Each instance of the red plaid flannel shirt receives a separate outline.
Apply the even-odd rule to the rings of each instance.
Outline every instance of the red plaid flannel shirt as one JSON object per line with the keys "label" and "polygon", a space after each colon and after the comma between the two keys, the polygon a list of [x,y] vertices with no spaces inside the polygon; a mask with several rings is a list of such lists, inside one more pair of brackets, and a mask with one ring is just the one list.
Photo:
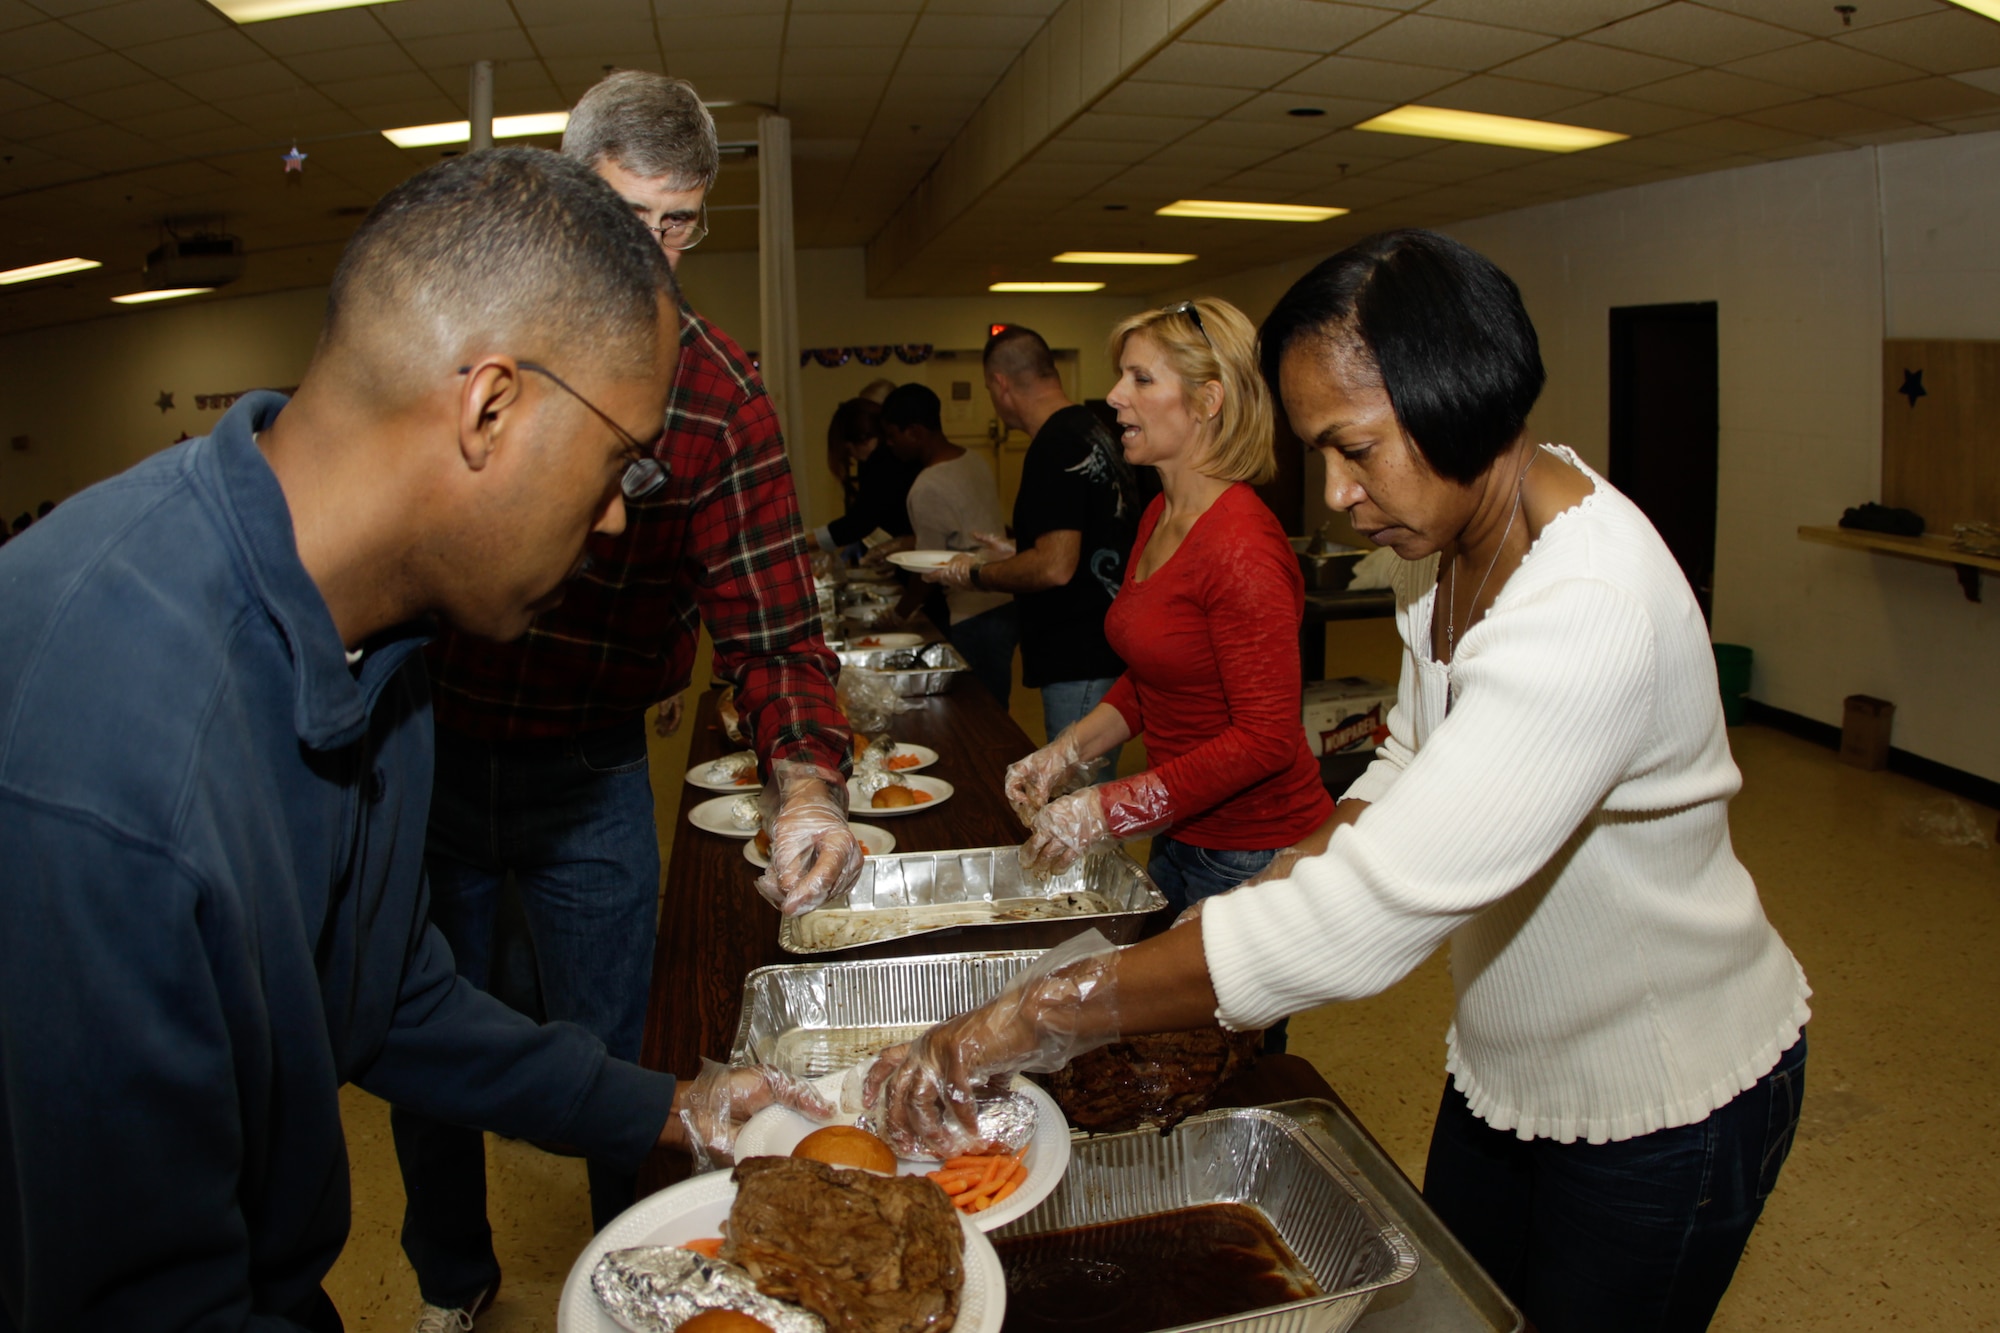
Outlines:
{"label": "red plaid flannel shirt", "polygon": [[627,721],[688,686],[701,624],[714,639],[713,674],[737,687],[737,706],[763,759],[796,758],[843,770],[849,760],[850,734],[834,698],[838,664],[823,638],[795,491],[777,420],[761,382],[736,343],[684,305],[681,314],[681,356],[657,453],[671,473],[664,490],[627,506],[627,527],[617,538],[591,537],[588,568],[570,583],[560,606],[541,615],[523,638],[501,645],[448,629],[428,650],[437,723],[464,734],[494,740],[565,737]]}

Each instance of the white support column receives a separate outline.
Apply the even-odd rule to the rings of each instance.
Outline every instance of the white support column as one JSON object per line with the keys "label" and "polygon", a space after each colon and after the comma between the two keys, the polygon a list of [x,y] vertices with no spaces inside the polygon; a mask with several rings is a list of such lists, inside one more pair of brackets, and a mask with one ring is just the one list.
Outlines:
{"label": "white support column", "polygon": [[471,64],[468,104],[470,132],[468,149],[476,151],[493,147],[493,61],[481,60]]}
{"label": "white support column", "polygon": [[789,119],[766,113],[759,118],[758,165],[760,191],[759,225],[760,337],[761,374],[787,442],[787,450],[803,507],[810,470],[801,451],[801,409],[795,244]]}

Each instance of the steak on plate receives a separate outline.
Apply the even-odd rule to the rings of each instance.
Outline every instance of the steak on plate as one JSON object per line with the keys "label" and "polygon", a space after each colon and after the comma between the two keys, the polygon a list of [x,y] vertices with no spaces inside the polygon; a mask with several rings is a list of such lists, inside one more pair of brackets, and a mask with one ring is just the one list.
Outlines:
{"label": "steak on plate", "polygon": [[887,1177],[802,1159],[761,1157],[738,1162],[732,1175],[738,1189],[725,1229],[721,1257],[746,1268],[764,1294],[801,1305],[825,1318],[829,1333],[945,1333],[955,1321],[963,1279],[963,1235],[956,1211],[937,1185],[920,1177]]}

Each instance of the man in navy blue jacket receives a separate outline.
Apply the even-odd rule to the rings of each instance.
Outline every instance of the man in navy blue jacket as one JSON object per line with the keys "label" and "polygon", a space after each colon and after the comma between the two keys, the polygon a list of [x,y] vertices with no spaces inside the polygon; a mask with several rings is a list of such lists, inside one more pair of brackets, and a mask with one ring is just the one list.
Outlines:
{"label": "man in navy blue jacket", "polygon": [[788,1090],[761,1071],[714,1072],[692,1085],[609,1058],[598,1039],[570,1025],[537,1026],[457,978],[450,952],[427,922],[421,863],[431,786],[432,726],[421,652],[434,614],[496,639],[519,635],[579,565],[586,535],[622,527],[621,484],[657,431],[679,350],[672,276],[652,238],[590,169],[545,152],[507,148],[432,167],[383,199],[356,235],[333,281],[323,339],[295,397],[249,394],[215,428],[77,496],[0,553],[0,1117],[0,1329],[340,1328],[321,1286],[350,1224],[348,1174],[336,1090],[346,1080],[433,1116],[635,1164],[657,1144],[726,1146],[733,1123]]}

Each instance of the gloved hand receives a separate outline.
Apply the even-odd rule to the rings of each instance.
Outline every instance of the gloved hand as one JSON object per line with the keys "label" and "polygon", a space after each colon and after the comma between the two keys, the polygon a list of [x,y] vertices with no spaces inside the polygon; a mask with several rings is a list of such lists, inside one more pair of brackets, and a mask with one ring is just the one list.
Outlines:
{"label": "gloved hand", "polygon": [[691,1081],[683,1080],[676,1090],[675,1107],[697,1175],[733,1161],[734,1143],[745,1121],[769,1105],[781,1104],[817,1120],[831,1119],[837,1111],[804,1081],[769,1066],[727,1066],[705,1058],[699,1075]]}
{"label": "gloved hand", "polygon": [[851,888],[860,875],[864,852],[846,822],[846,784],[837,772],[814,764],[783,760],[773,763],[771,777],[760,798],[764,827],[770,838],[770,866],[756,882],[758,892],[790,917],[813,909]]}
{"label": "gloved hand", "polygon": [[677,731],[683,719],[684,713],[685,691],[660,702],[654,719],[655,733],[661,737],[669,737]]}
{"label": "gloved hand", "polygon": [[1173,801],[1162,778],[1148,770],[1133,777],[1072,793],[1045,806],[1035,817],[1020,856],[1024,869],[1046,874],[1062,871],[1093,850],[1166,827],[1174,821]]}
{"label": "gloved hand", "polygon": [[966,588],[971,586],[973,571],[985,562],[978,554],[962,552],[953,556],[947,564],[925,572],[922,576],[924,582],[952,588]]}
{"label": "gloved hand", "polygon": [[1076,724],[1061,731],[1049,744],[1007,767],[1003,783],[1004,794],[1023,825],[1032,827],[1037,815],[1049,801],[1081,785],[1088,767],[1080,757]]}
{"label": "gloved hand", "polygon": [[1051,1072],[1083,1053],[1119,1038],[1119,1019],[1115,981],[1117,949],[1093,929],[1044,954],[995,999],[970,1012],[934,1026],[906,1045],[885,1050],[870,1070],[864,1086],[864,1104],[876,1110],[877,1129],[899,1155],[947,1158],[983,1146],[977,1131],[977,1099],[983,1091],[999,1091],[1016,1072]]}

